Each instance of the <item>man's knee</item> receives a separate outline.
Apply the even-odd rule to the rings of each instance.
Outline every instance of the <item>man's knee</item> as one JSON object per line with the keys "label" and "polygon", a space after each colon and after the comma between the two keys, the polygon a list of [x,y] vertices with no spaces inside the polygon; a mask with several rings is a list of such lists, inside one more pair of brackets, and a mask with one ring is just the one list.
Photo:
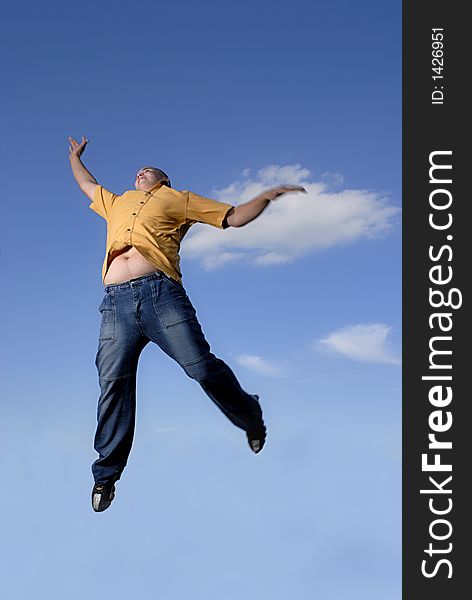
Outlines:
{"label": "man's knee", "polygon": [[136,374],[136,370],[137,364],[133,357],[126,353],[121,353],[108,351],[102,348],[98,352],[96,356],[95,363],[98,373],[100,379],[108,380],[112,380],[131,377]]}
{"label": "man's knee", "polygon": [[215,357],[212,353],[208,353],[199,360],[189,365],[184,365],[183,367],[187,375],[191,378],[202,384],[203,384],[214,378],[218,373],[220,369],[220,360]]}

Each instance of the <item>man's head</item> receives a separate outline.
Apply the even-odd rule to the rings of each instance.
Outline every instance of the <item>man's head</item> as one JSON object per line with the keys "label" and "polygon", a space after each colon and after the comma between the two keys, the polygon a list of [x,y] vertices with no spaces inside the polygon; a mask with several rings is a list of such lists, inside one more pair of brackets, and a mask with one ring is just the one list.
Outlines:
{"label": "man's head", "polygon": [[138,172],[136,176],[135,183],[135,188],[140,191],[149,191],[153,187],[159,182],[171,188],[171,184],[169,178],[165,172],[157,168],[150,166],[146,166],[141,168]]}

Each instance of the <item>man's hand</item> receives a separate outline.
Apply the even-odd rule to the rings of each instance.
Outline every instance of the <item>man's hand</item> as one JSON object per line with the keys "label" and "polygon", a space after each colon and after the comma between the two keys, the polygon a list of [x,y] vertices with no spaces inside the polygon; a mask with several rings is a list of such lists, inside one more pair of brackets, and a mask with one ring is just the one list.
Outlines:
{"label": "man's hand", "polygon": [[298,186],[284,185],[286,186],[281,186],[265,191],[260,195],[263,196],[268,200],[272,200],[271,201],[275,200],[282,195],[289,192],[300,191],[306,193],[307,191],[304,187]]}
{"label": "man's hand", "polygon": [[80,157],[83,152],[88,141],[83,135],[82,140],[80,144],[73,138],[69,136],[68,138],[69,142],[69,152],[70,150],[69,160],[73,157]]}
{"label": "man's hand", "polygon": [[84,150],[88,141],[83,135],[81,143],[69,136],[68,138],[69,142],[69,152],[70,150],[69,158],[73,174],[81,190],[93,201],[95,189],[97,185],[97,181],[90,172],[86,169],[81,160],[80,157]]}

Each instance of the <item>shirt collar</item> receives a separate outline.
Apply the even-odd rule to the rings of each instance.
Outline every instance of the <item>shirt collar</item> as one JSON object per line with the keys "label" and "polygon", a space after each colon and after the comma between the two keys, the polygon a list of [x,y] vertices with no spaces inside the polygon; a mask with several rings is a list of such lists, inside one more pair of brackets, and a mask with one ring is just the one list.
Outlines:
{"label": "shirt collar", "polygon": [[164,185],[160,182],[158,182],[147,192],[151,193],[159,189]]}

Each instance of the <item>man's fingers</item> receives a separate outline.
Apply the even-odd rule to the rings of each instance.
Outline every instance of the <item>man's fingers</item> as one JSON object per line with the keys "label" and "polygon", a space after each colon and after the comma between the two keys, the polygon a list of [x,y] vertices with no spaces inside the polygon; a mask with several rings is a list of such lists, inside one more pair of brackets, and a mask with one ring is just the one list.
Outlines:
{"label": "man's fingers", "polygon": [[298,191],[302,191],[306,193],[307,191],[306,189],[301,186],[298,186],[286,185],[284,186],[280,186],[269,191],[272,197],[272,200],[275,200],[284,194],[291,192]]}
{"label": "man's fingers", "polygon": [[279,194],[284,193],[295,191],[306,191],[304,187],[298,186],[283,186],[279,188],[276,188],[274,191]]}
{"label": "man's fingers", "polygon": [[286,188],[287,190],[296,191],[307,191],[301,186],[287,186]]}
{"label": "man's fingers", "polygon": [[274,191],[278,192],[295,191],[303,191],[307,192],[305,188],[301,186],[285,185],[274,189]]}
{"label": "man's fingers", "polygon": [[80,143],[75,139],[70,136],[69,135],[68,139],[70,143],[70,147],[74,150],[85,147],[89,140],[84,136],[82,136],[82,139]]}

